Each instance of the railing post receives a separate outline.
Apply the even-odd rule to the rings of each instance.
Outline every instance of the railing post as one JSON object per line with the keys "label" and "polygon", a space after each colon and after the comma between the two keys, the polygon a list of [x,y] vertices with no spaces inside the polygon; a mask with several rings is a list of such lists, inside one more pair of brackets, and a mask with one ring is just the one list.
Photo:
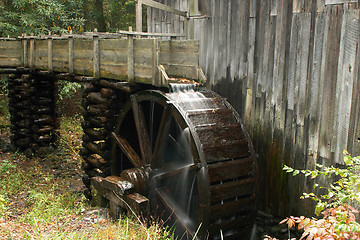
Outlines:
{"label": "railing post", "polygon": [[94,73],[93,71],[94,77],[96,77],[100,75],[100,58],[99,41],[99,37],[98,35],[94,35],[93,38],[94,53],[93,60],[93,67]]}
{"label": "railing post", "polygon": [[[69,36],[69,73],[74,73],[74,40],[73,36]],[[95,57],[94,59],[94,67],[95,65]],[[94,47],[94,52],[95,50],[95,45]],[[95,52],[94,54],[96,55]]]}
{"label": "railing post", "polygon": [[129,34],[128,37],[128,56],[127,60],[128,70],[128,75],[129,81],[135,80],[134,79],[135,74],[134,71],[134,36],[131,34]]}
{"label": "railing post", "polygon": [[53,71],[53,51],[52,53],[53,45],[53,40],[51,36],[49,36],[47,40],[48,40],[48,71],[51,72]]}
{"label": "railing post", "polygon": [[28,40],[26,38],[22,38],[23,50],[23,67],[28,67],[28,63],[29,65],[28,60],[29,56],[28,55]]}
{"label": "railing post", "polygon": [[35,55],[34,57],[35,51],[34,53],[35,49],[35,40],[33,36],[31,36],[30,39],[30,55],[29,64],[30,66],[28,67],[33,68],[35,67]]}
{"label": "railing post", "polygon": [[153,56],[152,69],[152,84],[155,86],[161,86],[162,84],[160,76],[158,72],[159,58],[159,43],[158,39],[154,39],[153,42],[153,47],[152,52]]}

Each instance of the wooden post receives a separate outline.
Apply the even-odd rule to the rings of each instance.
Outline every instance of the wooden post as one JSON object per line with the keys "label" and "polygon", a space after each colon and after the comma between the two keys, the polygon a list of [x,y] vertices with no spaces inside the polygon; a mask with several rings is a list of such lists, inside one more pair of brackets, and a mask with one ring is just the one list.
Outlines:
{"label": "wooden post", "polygon": [[[73,36],[69,36],[69,73],[74,73],[74,40]],[[94,47],[94,52],[95,50],[95,45]],[[95,67],[95,62],[94,65]],[[94,59],[95,61],[95,58]],[[94,72],[95,74],[95,71]]]}
{"label": "wooden post", "polygon": [[93,38],[94,53],[93,60],[93,65],[94,71],[93,73],[95,77],[100,75],[100,58],[99,43],[99,39],[98,35],[94,35]]}
{"label": "wooden post", "polygon": [[53,48],[52,46],[53,40],[51,36],[49,36],[48,39],[48,71],[51,72],[53,71],[53,59],[52,48]]}
{"label": "wooden post", "polygon": [[30,56],[29,63],[30,67],[29,65],[30,68],[34,68],[34,49],[35,51],[34,47],[35,49],[34,42],[35,41],[33,36],[32,38],[31,36],[30,41]]}
{"label": "wooden post", "polygon": [[28,67],[28,63],[29,65],[28,60],[28,40],[26,39],[22,39],[23,45],[23,67]]}
{"label": "wooden post", "polygon": [[152,84],[155,86],[161,86],[161,78],[160,78],[158,73],[159,57],[159,43],[158,39],[154,39],[153,42],[153,47],[152,52],[153,56],[152,71]]}
{"label": "wooden post", "polygon": [[134,79],[134,36],[132,35],[128,35],[128,56],[127,60],[128,70],[128,75],[129,81],[135,80]]}
{"label": "wooden post", "polygon": [[136,5],[136,31],[138,32],[142,32],[142,0],[137,0]]}

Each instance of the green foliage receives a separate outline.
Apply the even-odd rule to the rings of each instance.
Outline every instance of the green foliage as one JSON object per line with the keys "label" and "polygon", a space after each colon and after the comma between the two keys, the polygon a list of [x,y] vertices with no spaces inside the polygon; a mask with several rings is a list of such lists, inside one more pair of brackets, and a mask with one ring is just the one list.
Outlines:
{"label": "green foliage", "polygon": [[6,76],[4,75],[0,75],[0,94],[7,94],[8,90],[8,80]]}
{"label": "green foliage", "polygon": [[28,199],[32,203],[32,207],[30,211],[24,216],[24,221],[28,222],[32,224],[39,223],[53,223],[57,221],[61,220],[65,218],[70,214],[76,213],[80,212],[82,204],[81,202],[76,201],[77,195],[66,192],[59,195],[57,190],[65,187],[52,182],[50,178],[46,178],[46,182],[51,186],[45,191],[39,191],[36,189],[30,189]]}
{"label": "green foliage", "polygon": [[304,233],[300,239],[305,239],[309,240],[314,239],[360,239],[360,225],[356,220],[355,213],[359,212],[350,205],[359,206],[360,202],[360,194],[359,190],[360,184],[360,157],[351,157],[348,152],[344,152],[344,168],[328,167],[318,164],[316,165],[317,169],[313,170],[296,170],[288,166],[284,166],[283,170],[295,176],[300,174],[313,179],[321,176],[325,178],[335,179],[333,183],[328,186],[322,186],[315,184],[313,189],[320,189],[326,193],[319,195],[312,193],[304,193],[302,198],[307,198],[316,201],[315,215],[323,214],[323,218],[319,220],[314,218],[296,217],[292,216],[283,220],[281,223],[286,223],[289,229],[298,224],[298,229],[303,229]]}
{"label": "green foliage", "polygon": [[[127,30],[130,25],[134,30],[135,28],[136,17],[135,8],[136,4],[134,0],[101,0],[103,1],[95,0],[85,0],[83,5],[83,9],[85,20],[86,18],[85,28],[87,31],[91,31],[96,27],[100,32],[99,24],[99,20],[104,21],[105,26],[105,30],[109,32],[114,32],[118,30]],[[146,16],[146,9],[144,6],[143,15]],[[144,28],[146,25],[146,21],[144,21]],[[103,4],[99,6],[100,2]],[[102,12],[100,10],[102,6]],[[146,19],[144,16],[144,20]]]}
{"label": "green foliage", "polygon": [[326,191],[326,194],[322,194],[321,196],[318,196],[314,193],[304,193],[302,198],[308,198],[312,199],[317,202],[315,213],[318,215],[326,208],[335,208],[343,205],[344,204],[349,204],[353,203],[360,204],[360,192],[357,190],[360,189],[360,175],[358,174],[360,171],[360,157],[351,157],[346,151],[345,153],[344,160],[345,168],[330,167],[326,167],[322,165],[318,164],[316,165],[318,169],[312,170],[295,170],[288,166],[284,166],[283,170],[295,176],[301,173],[306,177],[316,178],[320,176],[330,179],[334,178],[338,179],[328,186],[320,186],[317,184],[314,185],[314,189],[322,189]]}
{"label": "green foliage", "polygon": [[71,29],[75,31],[81,31],[84,23],[84,19],[81,15],[81,7],[84,0],[51,0],[53,1],[45,0],[14,0],[12,1],[5,1],[0,4],[1,11],[0,12],[0,36],[17,36],[23,33],[29,35],[31,34],[38,35],[51,33],[56,34],[63,33]]}
{"label": "green foliage", "polygon": [[[128,30],[129,25],[135,29],[136,16],[135,11],[136,4],[134,0],[53,0],[3,0],[0,4],[0,36],[5,37],[9,35],[14,37],[22,34],[31,35],[41,35],[50,33],[55,34],[67,33],[70,30],[77,33],[87,31],[92,31],[96,28],[100,31],[114,32],[117,30]],[[143,10],[143,27],[146,31],[146,8],[144,5]]]}
{"label": "green foliage", "polygon": [[75,82],[65,81],[59,81],[59,86],[60,90],[59,95],[60,99],[64,99],[65,98],[71,99],[71,98],[75,93],[81,89],[81,84]]}

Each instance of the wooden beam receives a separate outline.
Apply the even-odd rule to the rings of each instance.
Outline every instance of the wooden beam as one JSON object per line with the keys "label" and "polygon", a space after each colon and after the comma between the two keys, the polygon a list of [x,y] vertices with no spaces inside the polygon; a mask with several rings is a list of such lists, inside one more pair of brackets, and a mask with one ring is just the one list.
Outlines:
{"label": "wooden beam", "polygon": [[160,33],[142,32],[137,32],[119,30],[117,33],[103,33],[105,34],[99,33],[99,36],[108,37],[112,36],[117,37],[121,36],[122,35],[133,35],[147,37],[174,37],[172,38],[181,37],[185,37],[185,35],[184,34],[174,33]]}
{"label": "wooden beam", "polygon": [[334,5],[348,3],[356,3],[359,1],[357,0],[325,0],[325,5]]}
{"label": "wooden beam", "polygon": [[69,36],[69,72],[70,74],[74,73],[74,38],[71,36]]}
{"label": "wooden beam", "polygon": [[28,40],[26,39],[22,39],[23,47],[23,67],[28,67]]}
{"label": "wooden beam", "polygon": [[178,9],[173,8],[167,5],[156,2],[152,0],[141,0],[142,4],[155,8],[165,11],[170,12],[174,14],[182,16],[186,18],[188,17],[188,16],[187,12],[178,10]]}
{"label": "wooden beam", "polygon": [[51,37],[49,37],[47,41],[48,41],[48,71],[51,71],[52,73],[53,69],[53,56],[52,52],[53,54],[52,49],[53,41]]}
{"label": "wooden beam", "polygon": [[158,71],[159,59],[159,50],[160,52],[159,41],[156,39],[154,39],[153,42],[153,47],[152,52],[153,56],[152,67],[152,82],[154,86],[161,86],[161,80],[159,77]]}
{"label": "wooden beam", "polygon": [[112,139],[114,140],[116,144],[127,157],[133,165],[136,168],[140,168],[144,166],[144,162],[142,160],[128,142],[127,140],[118,135],[114,132],[112,132],[111,135]]}
{"label": "wooden beam", "polygon": [[100,72],[100,58],[99,41],[99,37],[96,35],[94,35],[93,38],[94,51],[93,62],[93,67],[94,73],[93,71],[94,77],[99,76]]}
{"label": "wooden beam", "polygon": [[30,68],[34,68],[34,62],[35,52],[34,54],[35,49],[33,48],[35,48],[34,44],[35,46],[34,40],[35,42],[34,38],[30,38],[30,57],[29,62]]}
{"label": "wooden beam", "polygon": [[135,76],[134,65],[134,37],[131,35],[129,35],[128,38],[128,50],[127,62],[128,68],[128,79],[131,81],[133,81]]}

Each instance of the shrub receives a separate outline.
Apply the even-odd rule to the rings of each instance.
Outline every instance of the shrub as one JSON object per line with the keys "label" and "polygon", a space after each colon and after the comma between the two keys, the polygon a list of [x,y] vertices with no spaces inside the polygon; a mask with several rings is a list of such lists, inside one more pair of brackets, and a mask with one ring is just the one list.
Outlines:
{"label": "shrub", "polygon": [[[313,170],[296,170],[285,165],[283,169],[294,176],[302,174],[306,177],[316,178],[320,176],[337,179],[333,183],[328,186],[320,186],[317,184],[314,185],[314,189],[322,189],[326,193],[319,195],[312,193],[303,193],[302,198],[309,198],[316,201],[315,215],[323,215],[321,219],[302,217],[288,217],[279,223],[287,223],[289,229],[297,225],[299,229],[305,230],[300,239],[312,240],[313,239],[360,239],[360,224],[356,222],[356,218],[355,214],[359,212],[352,206],[359,206],[360,200],[360,194],[359,190],[360,184],[360,156],[356,157],[351,157],[348,152],[344,152],[344,168],[330,167],[326,167],[317,163],[317,169]],[[289,238],[290,240],[290,231]]]}

